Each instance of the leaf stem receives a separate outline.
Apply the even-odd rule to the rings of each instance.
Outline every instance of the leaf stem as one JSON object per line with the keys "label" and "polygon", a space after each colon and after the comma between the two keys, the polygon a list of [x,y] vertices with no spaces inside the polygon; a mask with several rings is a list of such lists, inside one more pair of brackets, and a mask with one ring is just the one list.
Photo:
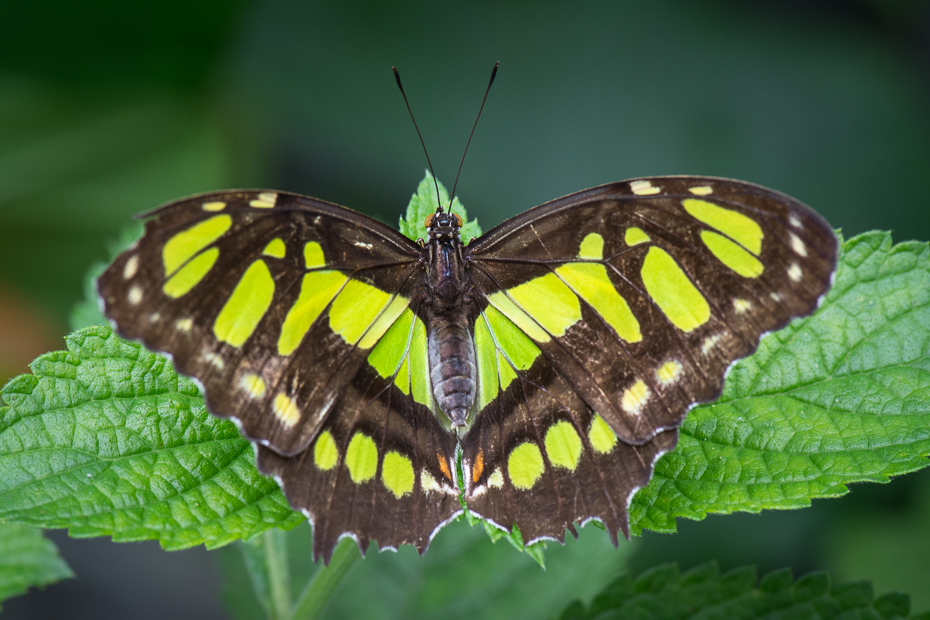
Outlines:
{"label": "leaf stem", "polygon": [[265,540],[264,548],[265,562],[267,567],[270,592],[270,604],[274,618],[284,619],[289,617],[291,606],[290,581],[290,573],[288,563],[287,542],[285,538],[286,532],[273,527],[262,534]]}
{"label": "leaf stem", "polygon": [[356,544],[352,539],[346,538],[336,548],[328,566],[323,565],[310,580],[293,607],[289,620],[314,620],[318,617],[324,606],[351,567],[360,556]]}

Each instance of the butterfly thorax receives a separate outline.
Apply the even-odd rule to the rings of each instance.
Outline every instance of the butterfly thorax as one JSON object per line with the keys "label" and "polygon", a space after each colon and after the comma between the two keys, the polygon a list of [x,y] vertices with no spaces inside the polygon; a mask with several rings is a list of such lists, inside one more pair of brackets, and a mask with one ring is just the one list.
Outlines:
{"label": "butterfly thorax", "polygon": [[440,409],[449,419],[453,428],[460,429],[467,427],[469,413],[473,409],[476,393],[476,368],[473,336],[471,329],[476,313],[474,303],[469,295],[470,283],[460,235],[460,221],[453,215],[440,213],[430,219],[427,227],[429,238],[425,246],[427,295],[426,302],[428,350],[433,395]]}

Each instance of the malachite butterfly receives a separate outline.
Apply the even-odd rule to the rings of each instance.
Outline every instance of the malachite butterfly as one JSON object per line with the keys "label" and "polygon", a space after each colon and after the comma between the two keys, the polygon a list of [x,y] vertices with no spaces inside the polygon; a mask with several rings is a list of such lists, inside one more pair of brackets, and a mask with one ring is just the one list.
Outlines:
{"label": "malachite butterfly", "polygon": [[328,561],[340,536],[353,536],[364,550],[373,539],[382,548],[410,544],[423,552],[437,531],[465,510],[503,529],[518,527],[525,542],[557,538],[592,519],[602,522],[615,545],[619,531],[628,536],[628,506],[633,494],[649,481],[656,458],[675,447],[679,426],[691,406],[716,399],[732,361],[754,352],[761,336],[813,311],[832,282],[838,251],[835,234],[818,214],[786,195],[747,183],[717,178],[677,176],[629,180],[582,191],[528,210],[475,239],[461,239],[462,218],[443,210],[428,218],[426,238],[416,242],[365,215],[320,200],[280,191],[222,191],[181,199],[152,212],[142,239],[118,256],[97,282],[104,309],[120,334],[171,356],[178,370],[202,383],[207,407],[215,415],[236,420],[245,436],[257,444],[259,469],[279,480],[290,503],[309,517],[314,527],[314,555]]}

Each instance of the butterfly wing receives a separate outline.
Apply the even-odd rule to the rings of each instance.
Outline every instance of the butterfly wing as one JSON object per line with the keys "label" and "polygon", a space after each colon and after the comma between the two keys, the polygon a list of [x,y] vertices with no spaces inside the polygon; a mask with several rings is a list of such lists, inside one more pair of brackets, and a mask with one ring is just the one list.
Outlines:
{"label": "butterfly wing", "polygon": [[298,456],[284,457],[265,447],[259,447],[258,462],[260,470],[281,479],[290,504],[302,508],[314,524],[314,558],[323,557],[328,562],[341,536],[351,535],[363,550],[375,539],[381,548],[412,544],[423,553],[437,530],[461,512],[454,458],[456,439],[437,423],[428,376],[425,327],[414,311],[406,310],[369,354],[367,361],[351,381],[310,447]]}
{"label": "butterfly wing", "polygon": [[[328,532],[339,531],[314,553],[329,556],[339,535],[347,533],[363,541],[380,531],[374,521],[362,521],[355,513],[369,512],[378,501],[396,511],[413,501],[425,519],[416,526],[377,539],[391,547],[405,542],[426,545],[420,529],[430,532],[461,508],[455,500],[428,506],[425,492],[414,495],[407,488],[407,465],[417,468],[416,490],[421,491],[420,471],[430,472],[440,490],[441,462],[448,464],[454,456],[454,445],[429,410],[432,401],[401,390],[394,376],[410,354],[403,338],[394,337],[395,350],[379,345],[402,318],[410,327],[422,290],[419,247],[396,232],[367,217],[338,206],[302,196],[280,192],[233,191],[197,196],[172,203],[154,212],[140,241],[120,255],[97,281],[103,309],[121,335],[170,355],[179,371],[197,379],[203,387],[207,406],[214,415],[236,419],[246,436],[260,444],[261,468],[278,476],[293,504],[318,521],[327,504],[326,492],[338,492],[342,508],[330,515]],[[448,476],[444,485],[455,490],[454,477]],[[368,476],[373,458],[375,473]]]}
{"label": "butterfly wing", "polygon": [[[621,182],[581,192],[532,209],[500,225],[467,247],[472,277],[483,315],[493,335],[485,357],[498,356],[478,381],[488,391],[480,401],[474,429],[462,444],[467,477],[472,482],[468,507],[539,536],[561,538],[567,524],[593,517],[626,530],[625,507],[632,490],[645,483],[652,471],[650,458],[674,445],[674,432],[692,405],[718,398],[731,362],[754,351],[761,336],[813,311],[833,279],[838,245],[831,229],[816,213],[792,198],[751,184],[704,177],[667,177]],[[610,487],[608,463],[633,477],[629,482]],[[480,434],[489,432],[485,418],[500,420],[501,433],[493,442]],[[620,442],[605,453],[597,451],[598,439],[615,435]],[[520,475],[539,470],[533,484],[520,488]],[[599,486],[609,490],[604,500],[584,493]],[[494,484],[482,477],[497,467],[503,479]],[[574,475],[576,486],[558,484],[566,475]],[[552,516],[534,521],[532,513]],[[482,324],[476,321],[476,346]],[[618,523],[616,506],[624,507]]]}
{"label": "butterfly wing", "polygon": [[630,496],[649,481],[655,459],[675,446],[677,429],[663,431],[637,446],[618,441],[617,435],[600,415],[596,414],[568,381],[515,324],[492,306],[486,307],[476,321],[475,334],[480,392],[477,419],[461,443],[466,502],[470,511],[508,530],[516,523],[526,544],[544,538],[563,540],[565,529],[594,517],[602,521],[616,545],[618,530],[628,535],[628,506]]}

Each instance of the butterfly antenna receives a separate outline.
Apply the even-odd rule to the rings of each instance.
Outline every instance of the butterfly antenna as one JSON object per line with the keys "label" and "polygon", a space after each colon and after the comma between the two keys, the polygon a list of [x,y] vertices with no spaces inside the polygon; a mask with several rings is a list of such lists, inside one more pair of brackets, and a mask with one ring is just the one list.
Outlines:
{"label": "butterfly antenna", "polygon": [[426,157],[429,168],[435,184],[437,201],[437,214],[442,210],[440,199],[439,186],[423,139],[416,122],[401,82],[398,70],[394,67],[392,67],[398,87],[401,92],[412,121],[419,138]]}
{"label": "butterfly antenna", "polygon": [[500,63],[498,60],[495,64],[492,70],[491,76],[480,108],[466,145],[455,180],[450,200],[450,212],[451,210],[451,205],[454,200],[458,181],[471,140],[484,107],[488,94],[496,76]]}

